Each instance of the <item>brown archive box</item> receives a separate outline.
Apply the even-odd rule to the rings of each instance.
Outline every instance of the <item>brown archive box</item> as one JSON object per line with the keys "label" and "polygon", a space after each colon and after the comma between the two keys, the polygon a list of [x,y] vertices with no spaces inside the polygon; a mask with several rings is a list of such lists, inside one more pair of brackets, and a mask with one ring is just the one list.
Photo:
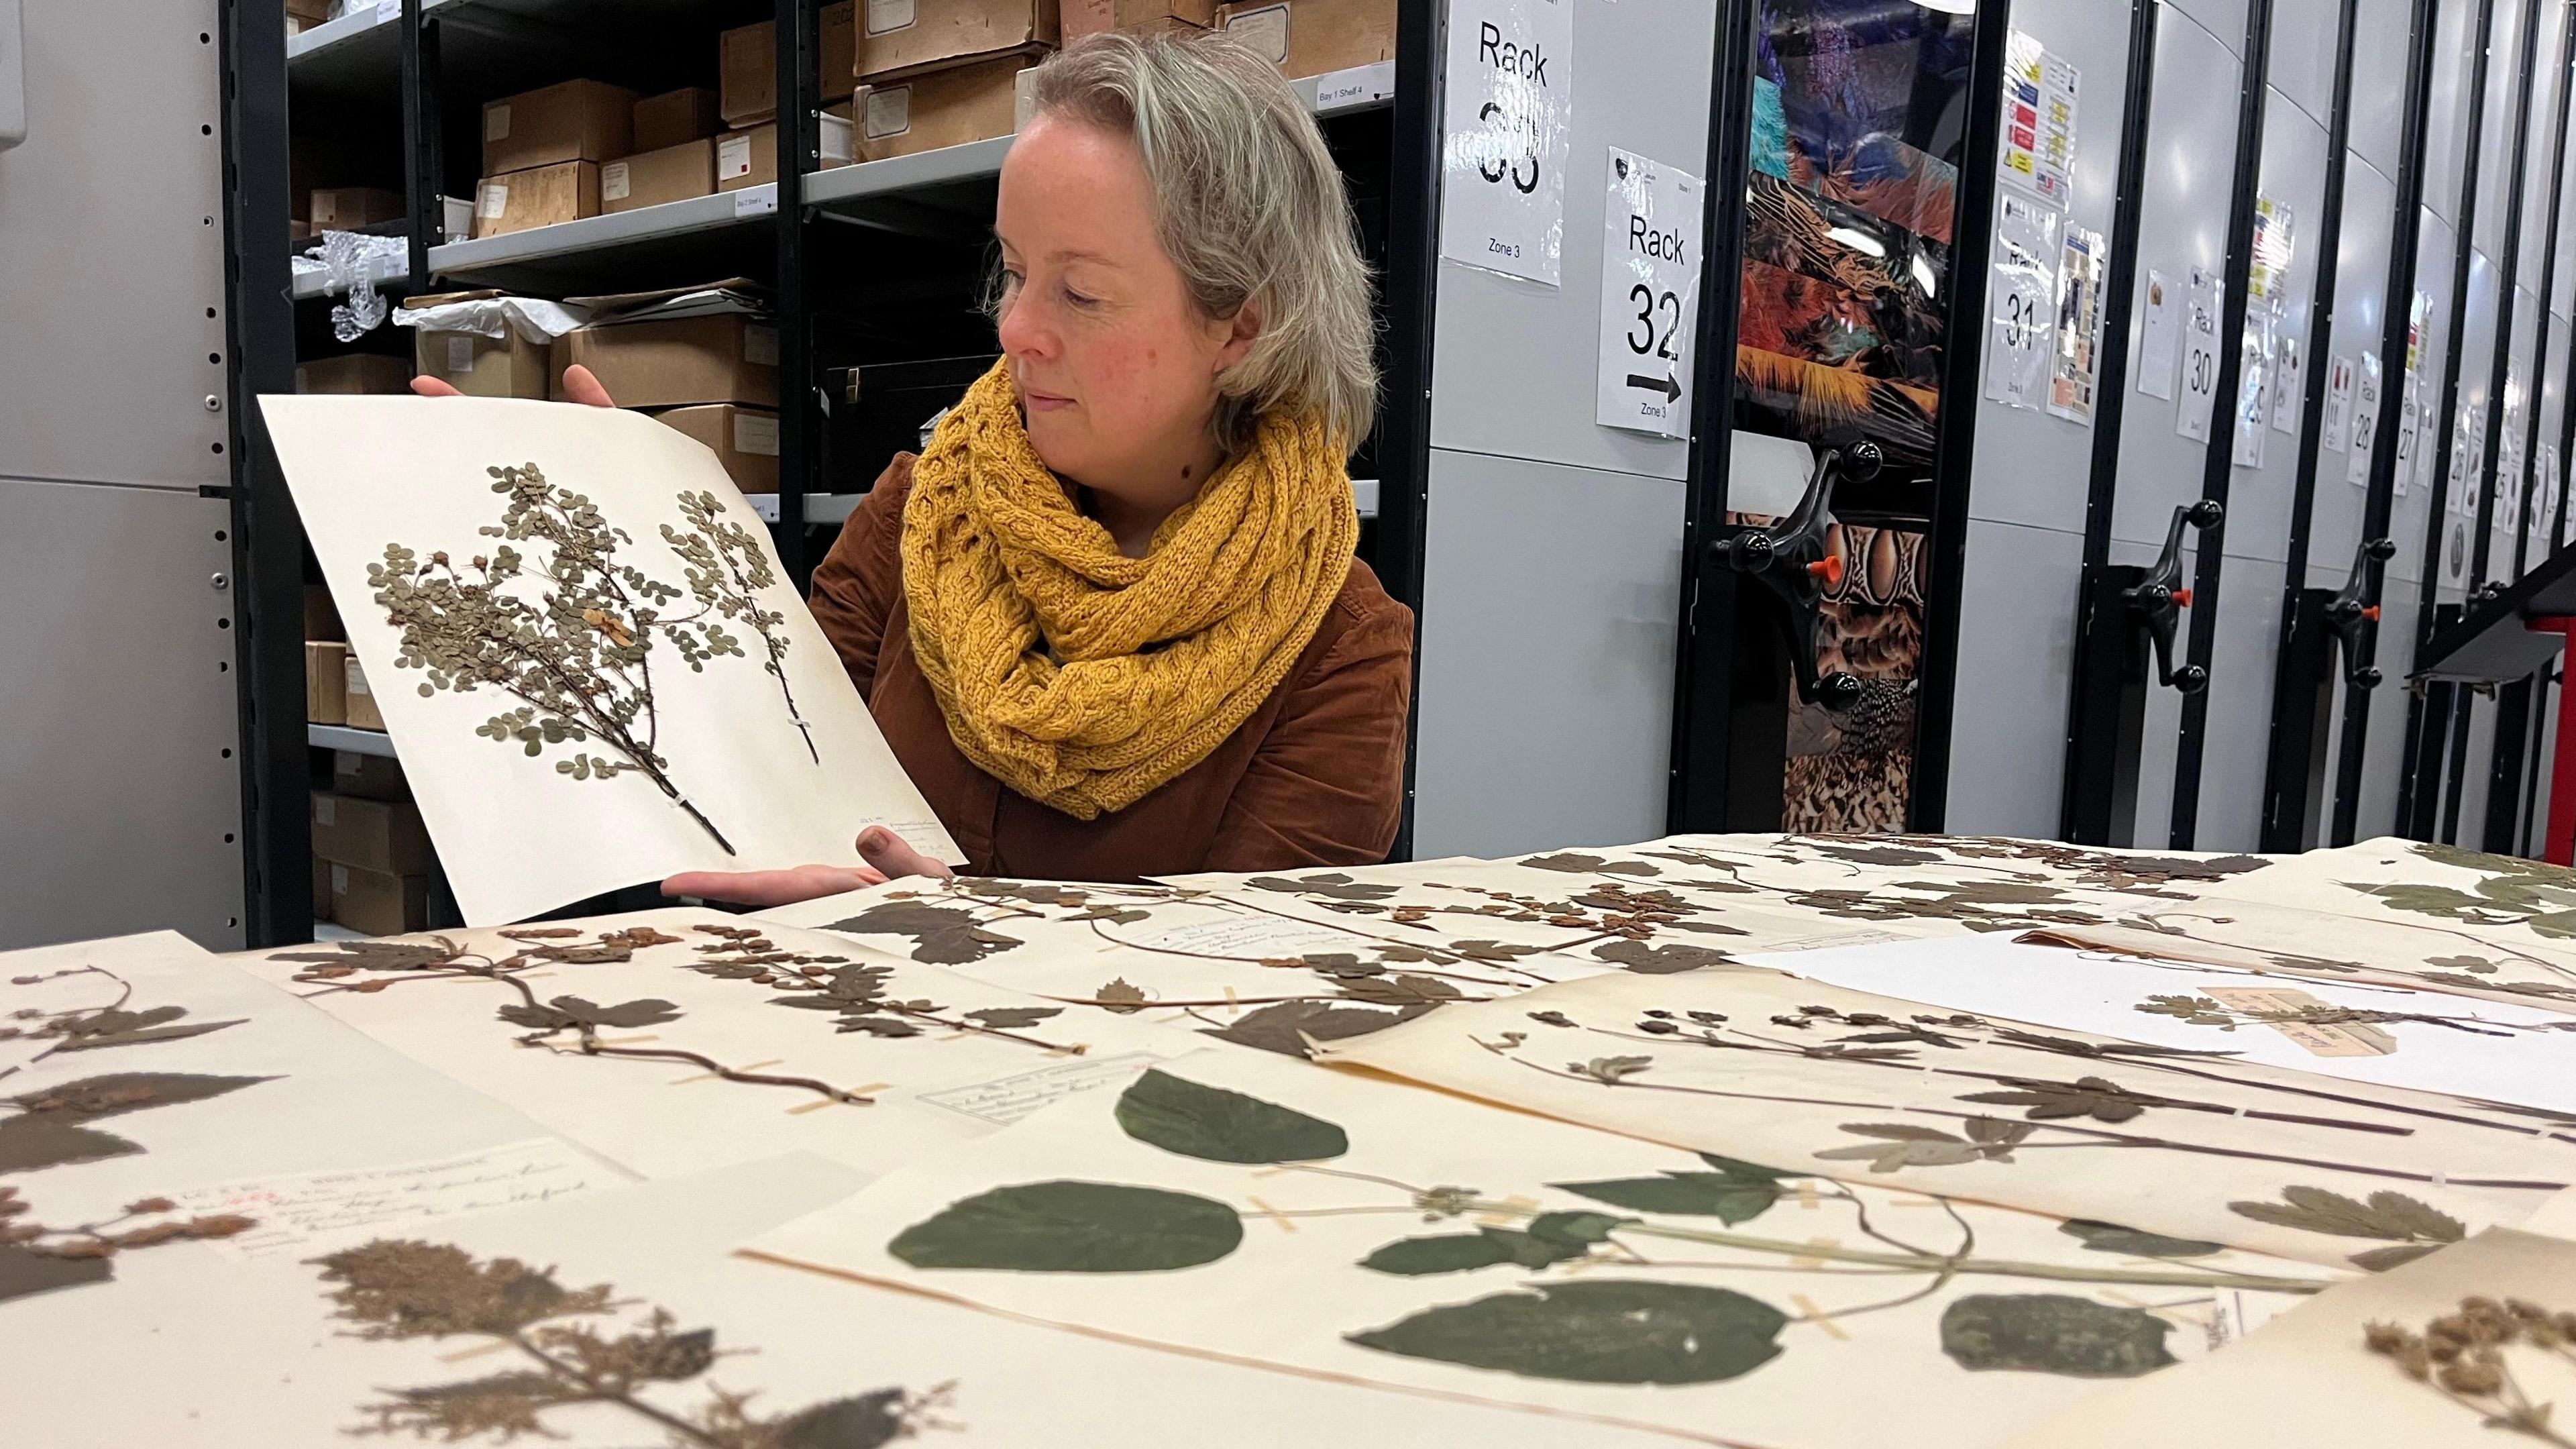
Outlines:
{"label": "brown archive box", "polygon": [[422,874],[394,875],[336,862],[326,862],[331,896],[329,919],[338,924],[367,936],[397,935],[427,929],[428,876]]}
{"label": "brown archive box", "polygon": [[1149,33],[1168,30],[1211,29],[1215,24],[1216,0],[1060,0],[1061,38],[1066,46],[1089,35],[1108,32]]}
{"label": "brown archive box", "polygon": [[549,396],[550,352],[545,344],[528,342],[513,326],[502,339],[465,333],[419,330],[415,340],[415,364],[418,375],[446,382],[468,396],[545,399]]}
{"label": "brown archive box", "polygon": [[482,174],[488,177],[572,161],[600,162],[624,157],[632,148],[636,95],[627,89],[591,80],[573,80],[489,102],[483,108]]}
{"label": "brown archive box", "polygon": [[860,78],[878,82],[1008,52],[1054,48],[1061,38],[1058,0],[866,0],[857,43],[857,68]]}
{"label": "brown archive box", "polygon": [[315,853],[335,862],[398,875],[425,873],[433,858],[430,840],[416,807],[409,803],[368,799],[315,790],[312,794],[312,840]]}
{"label": "brown archive box", "polygon": [[693,438],[713,451],[739,490],[746,494],[775,494],[779,485],[779,424],[775,411],[718,404],[677,408],[655,414],[657,420]]}
{"label": "brown archive box", "polygon": [[1237,0],[1219,7],[1220,23],[1227,33],[1270,58],[1290,77],[1302,78],[1392,59],[1395,54],[1396,0]]}
{"label": "brown archive box", "polygon": [[487,177],[479,183],[472,233],[476,240],[598,215],[600,208],[600,165],[589,161],[571,161]]}
{"label": "brown archive box", "polygon": [[664,149],[691,141],[709,138],[722,129],[717,92],[701,87],[687,87],[635,101],[631,139],[632,155]]}
{"label": "brown archive box", "polygon": [[315,854],[312,858],[312,915],[316,922],[331,921],[332,899],[332,880],[330,863]]}
{"label": "brown archive box", "polygon": [[919,74],[905,80],[866,85],[857,103],[861,159],[876,160],[1011,134],[1016,127],[1016,79],[1036,59],[1026,54],[1009,54],[990,60]]}
{"label": "brown archive box", "polygon": [[326,585],[306,584],[303,591],[303,636],[306,641],[345,641],[345,629]]}
{"label": "brown archive box", "polygon": [[331,792],[341,796],[388,802],[408,802],[411,798],[406,779],[397,760],[383,756],[335,749]]}
{"label": "brown archive box", "polygon": [[302,394],[346,395],[357,394],[407,394],[413,373],[411,363],[405,358],[371,353],[354,353],[297,364],[296,391]]}
{"label": "brown archive box", "polygon": [[345,652],[343,675],[343,701],[344,721],[349,727],[379,731],[385,730],[385,723],[379,711],[362,665],[354,652]]}
{"label": "brown archive box", "polygon": [[[724,32],[720,38],[720,115],[727,126],[739,128],[772,118],[776,115],[776,36],[774,23],[766,21]],[[855,25],[854,0],[842,0],[821,9],[818,57],[821,98],[828,103],[852,96],[857,73],[854,65]]]}
{"label": "brown archive box", "polygon": [[327,229],[348,230],[380,222],[399,219],[403,214],[403,201],[400,195],[390,190],[368,187],[316,188],[308,196],[308,220],[316,231]]}
{"label": "brown archive box", "polygon": [[572,364],[587,366],[622,407],[657,408],[728,402],[775,408],[777,401],[778,339],[776,329],[737,312],[703,316],[584,327],[555,340],[553,374],[558,376]]}
{"label": "brown archive box", "polygon": [[350,648],[344,643],[325,641],[308,641],[305,645],[306,716],[309,723],[337,725],[346,723],[345,696],[345,674]]}
{"label": "brown archive box", "polygon": [[[722,192],[767,184],[776,181],[777,123],[768,122],[743,130],[730,132],[715,141],[715,190]],[[853,163],[852,123],[845,117],[827,113],[820,117],[820,169],[829,170]]]}
{"label": "brown archive box", "polygon": [[714,191],[714,141],[697,139],[607,163],[600,168],[600,202],[603,213],[617,213],[710,194]]}

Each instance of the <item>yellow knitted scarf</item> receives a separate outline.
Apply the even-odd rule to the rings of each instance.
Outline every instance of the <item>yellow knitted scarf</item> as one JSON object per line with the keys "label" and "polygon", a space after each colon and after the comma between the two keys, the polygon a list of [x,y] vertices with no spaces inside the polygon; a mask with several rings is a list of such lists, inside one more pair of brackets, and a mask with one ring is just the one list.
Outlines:
{"label": "yellow knitted scarf", "polygon": [[1263,417],[1253,447],[1220,467],[1197,495],[1158,527],[1145,558],[1124,557],[1104,527],[1083,514],[1033,450],[1005,361],[975,383],[939,426],[915,469],[900,548],[912,643],[956,745],[969,760],[1020,793],[1083,821],[1123,809],[1206,758],[1245,721],[1287,674],[1347,581],[1358,524],[1342,457],[1317,418]]}

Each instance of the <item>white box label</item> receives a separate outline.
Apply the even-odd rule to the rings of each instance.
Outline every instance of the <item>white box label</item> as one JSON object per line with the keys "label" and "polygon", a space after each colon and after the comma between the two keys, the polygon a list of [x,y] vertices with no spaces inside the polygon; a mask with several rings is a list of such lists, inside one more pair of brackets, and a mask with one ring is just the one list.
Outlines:
{"label": "white box label", "polygon": [[326,827],[333,827],[336,823],[336,800],[329,796],[316,796],[313,802],[313,816],[315,824]]}
{"label": "white box label", "polygon": [[866,35],[874,36],[910,27],[917,20],[917,0],[867,0],[865,30]]}
{"label": "white box label", "polygon": [[486,220],[497,220],[503,217],[506,210],[508,189],[505,183],[487,182],[482,189],[480,205],[480,216]]}
{"label": "white box label", "polygon": [[613,202],[627,199],[631,193],[631,173],[629,163],[624,161],[606,163],[601,169],[601,193],[603,201]]}
{"label": "white box label", "polygon": [[778,332],[773,326],[746,325],[743,335],[743,357],[745,362],[758,366],[778,366],[780,352]]}
{"label": "white box label", "polygon": [[447,370],[451,373],[466,373],[472,371],[475,364],[473,338],[465,334],[451,334],[446,338],[447,360]]}
{"label": "white box label", "polygon": [[353,652],[347,660],[345,692],[350,695],[372,696],[360,662]]}
{"label": "white box label", "polygon": [[725,137],[718,143],[717,179],[721,181],[747,177],[751,171],[751,152],[752,138],[747,135]]}
{"label": "white box label", "polygon": [[349,888],[349,875],[347,866],[335,863],[331,867],[331,886],[334,895],[346,894]]}
{"label": "white box label", "polygon": [[505,103],[488,106],[484,113],[484,139],[487,143],[506,140],[511,133],[512,113],[510,104]]}
{"label": "white box label", "polygon": [[738,412],[733,415],[733,449],[739,453],[775,457],[780,453],[779,422],[776,416]]}
{"label": "white box label", "polygon": [[1698,177],[1613,146],[1608,153],[1597,371],[1596,423],[1668,438],[1686,438],[1690,414],[1690,340],[1696,324],[1704,197]]}
{"label": "white box label", "polygon": [[902,134],[909,130],[909,113],[912,87],[908,85],[886,87],[871,87],[866,94],[863,117],[864,134],[868,139],[875,140]]}
{"label": "white box label", "polygon": [[1226,23],[1225,33],[1276,64],[1285,67],[1288,58],[1291,20],[1289,6],[1282,3],[1237,13]]}
{"label": "white box label", "polygon": [[1559,283],[1574,80],[1572,65],[1574,0],[1455,0],[1451,15],[1444,125],[1441,254],[1444,259],[1554,287]]}

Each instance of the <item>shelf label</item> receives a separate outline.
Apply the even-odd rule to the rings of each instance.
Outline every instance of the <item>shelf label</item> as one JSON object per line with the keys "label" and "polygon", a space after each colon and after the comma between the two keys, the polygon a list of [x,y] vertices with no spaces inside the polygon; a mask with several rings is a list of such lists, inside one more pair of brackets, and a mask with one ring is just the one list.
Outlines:
{"label": "shelf label", "polygon": [[1704,197],[1700,178],[1612,146],[1608,153],[1608,183],[1603,244],[1596,423],[1674,439],[1688,437],[1690,413],[1690,344],[1697,320]]}
{"label": "shelf label", "polygon": [[2181,319],[2182,359],[2177,429],[2182,436],[2204,443],[2208,442],[2218,383],[2220,306],[2223,281],[2204,266],[2192,266]]}
{"label": "shelf label", "polygon": [[1571,156],[1573,0],[1455,0],[1449,23],[1441,254],[1445,259],[1554,287],[1560,280],[1566,170]]}
{"label": "shelf label", "polygon": [[776,189],[774,183],[758,187],[746,188],[734,192],[734,215],[738,218],[775,213],[777,209]]}

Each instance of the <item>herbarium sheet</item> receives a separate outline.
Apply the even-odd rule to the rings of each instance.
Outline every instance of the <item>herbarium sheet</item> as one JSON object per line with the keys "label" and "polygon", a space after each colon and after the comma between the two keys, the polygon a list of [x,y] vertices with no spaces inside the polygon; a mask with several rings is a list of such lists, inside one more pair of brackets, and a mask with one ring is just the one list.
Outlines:
{"label": "herbarium sheet", "polygon": [[1688,1153],[1261,1053],[1210,1050],[1148,1073],[1120,1094],[1073,1098],[999,1135],[949,1151],[754,1242],[746,1252],[830,1274],[952,1298],[1010,1317],[1300,1373],[1653,1428],[1688,1440],[1775,1448],[1884,1445],[1895,1422],[1909,1445],[1983,1445],[2100,1387],[2199,1356],[2332,1279],[2329,1271],[2092,1219],[2068,1221],[1828,1177],[1819,1164]]}
{"label": "herbarium sheet", "polygon": [[702,909],[674,909],[589,920],[318,944],[271,951],[244,964],[386,1046],[501,1100],[629,1170],[652,1178],[804,1149],[876,1174],[950,1142],[990,1133],[1065,1094],[1120,1087],[1146,1067],[1204,1044],[1198,1037],[1137,1018],[1079,1010],[901,958],[860,956],[842,939]]}
{"label": "herbarium sheet", "polygon": [[2413,1449],[2534,1449],[2568,1443],[2565,1413],[2576,1408],[2576,1242],[2494,1229],[2394,1271],[2341,1285],[2288,1312],[2229,1351],[2159,1378],[2109,1391],[2012,1441],[2011,1449],[2145,1449],[2180,1444],[2239,1443],[2313,1449],[2385,1444]]}
{"label": "herbarium sheet", "polygon": [[0,955],[0,1171],[0,1320],[11,1318],[19,1299],[61,1291],[118,1297],[133,1264],[177,1257],[290,1255],[334,1226],[365,1222],[393,1231],[523,1198],[569,1198],[628,1176],[548,1132],[524,1115],[403,1059],[169,932]]}
{"label": "herbarium sheet", "polygon": [[638,413],[502,399],[266,397],[263,411],[303,523],[467,921],[493,925],[687,869],[734,870],[856,860],[855,836],[881,824],[942,859],[962,859],[883,741],[833,650],[795,592],[761,523],[704,446]]}
{"label": "herbarium sheet", "polygon": [[726,1246],[849,1193],[860,1176],[842,1165],[800,1154],[386,1233],[344,1232],[296,1254],[238,1263],[212,1257],[142,1264],[127,1295],[54,1294],[0,1308],[0,1359],[8,1362],[8,1441],[51,1449],[239,1449],[243,1446],[560,1444],[582,1449],[870,1449],[882,1445],[1224,1444],[1279,1449],[1322,1443],[1490,1444],[1502,1449],[1612,1449],[1638,1438],[1488,1409],[1403,1400],[1354,1386],[1295,1385],[1288,1401],[1275,1375],[1079,1339],[911,1295],[871,1292],[731,1255]]}
{"label": "herbarium sheet", "polygon": [[2078,1217],[2117,1207],[2132,1227],[2345,1267],[2382,1269],[2489,1226],[2517,1224],[2576,1178],[2576,1122],[2553,1111],[2331,1079],[2240,1060],[2221,1049],[2159,1046],[1859,992],[1740,966],[1663,977],[1603,976],[1547,988],[1503,1002],[1461,1004],[1383,1032],[1330,1045],[1321,1055],[1481,1098],[1689,1148],[1861,1174],[1868,1180]]}

